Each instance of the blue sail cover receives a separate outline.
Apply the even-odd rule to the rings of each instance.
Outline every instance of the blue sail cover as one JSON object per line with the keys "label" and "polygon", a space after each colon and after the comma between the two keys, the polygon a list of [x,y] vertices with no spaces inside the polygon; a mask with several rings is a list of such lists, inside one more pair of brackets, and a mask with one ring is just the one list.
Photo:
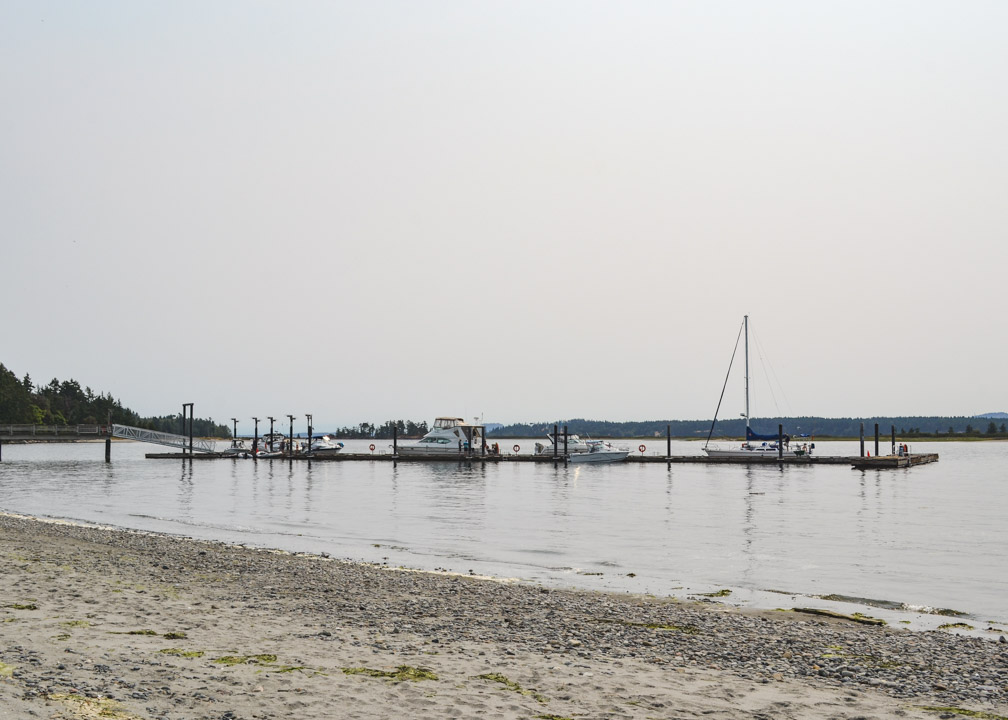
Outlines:
{"label": "blue sail cover", "polygon": [[[746,442],[757,441],[774,441],[778,440],[778,434],[759,434],[754,432],[751,428],[747,428],[746,437]],[[790,437],[787,433],[782,436],[785,442],[789,442]]]}

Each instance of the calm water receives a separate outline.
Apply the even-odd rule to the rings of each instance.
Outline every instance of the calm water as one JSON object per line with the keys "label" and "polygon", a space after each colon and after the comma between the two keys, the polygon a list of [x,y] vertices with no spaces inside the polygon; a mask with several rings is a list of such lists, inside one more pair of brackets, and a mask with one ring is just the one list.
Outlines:
{"label": "calm water", "polygon": [[[979,631],[991,623],[1008,626],[1007,442],[914,444],[915,452],[940,452],[941,462],[904,471],[856,471],[847,466],[784,467],[624,465],[554,467],[521,463],[480,466],[370,462],[317,463],[229,460],[188,463],[143,458],[157,447],[130,443],[114,444],[112,465],[104,464],[104,444],[4,445],[0,473],[0,508],[6,511],[178,534],[425,569],[439,569],[539,581],[550,585],[630,591],[685,597],[726,588],[733,592],[725,601],[761,607],[819,606],[933,627],[950,619],[918,612],[920,608],[949,608],[968,612]],[[818,454],[857,455],[857,443],[819,443]],[[883,607],[802,597],[828,594],[883,602]],[[700,443],[675,442],[674,454],[700,454]],[[346,450],[366,451],[367,441],[350,441]],[[664,451],[664,440],[652,442],[648,452]],[[523,454],[534,444],[520,439]]]}

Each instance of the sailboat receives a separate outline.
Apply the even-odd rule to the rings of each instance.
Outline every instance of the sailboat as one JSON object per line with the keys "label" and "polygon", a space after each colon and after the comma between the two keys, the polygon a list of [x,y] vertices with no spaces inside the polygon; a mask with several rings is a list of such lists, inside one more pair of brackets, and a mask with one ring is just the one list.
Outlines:
{"label": "sailboat", "polygon": [[[740,447],[725,448],[704,446],[703,450],[709,458],[732,458],[757,460],[762,459],[777,459],[781,454],[801,456],[811,453],[811,448],[806,446],[799,447],[793,451],[789,449],[790,436],[785,434],[780,438],[775,434],[765,435],[754,432],[750,426],[749,367],[748,315],[744,315],[745,350],[745,410],[744,414],[746,435],[745,440]],[[780,441],[783,445],[783,454],[779,447]]]}

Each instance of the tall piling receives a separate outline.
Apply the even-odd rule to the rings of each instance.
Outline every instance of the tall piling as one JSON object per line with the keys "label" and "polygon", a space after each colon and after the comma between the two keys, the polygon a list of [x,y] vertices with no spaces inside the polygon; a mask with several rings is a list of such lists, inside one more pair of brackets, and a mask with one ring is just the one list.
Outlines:
{"label": "tall piling", "polygon": [[554,424],[552,440],[553,448],[553,455],[554,467],[557,467],[558,453],[558,425]]}
{"label": "tall piling", "polygon": [[670,424],[667,424],[667,452],[666,456],[668,469],[671,470],[671,435]]}
{"label": "tall piling", "polygon": [[783,458],[783,425],[779,423],[778,430],[778,456],[780,462]]}
{"label": "tall piling", "polygon": [[876,422],[874,426],[875,433],[874,436],[874,440],[876,457],[880,456],[879,455],[879,424]]}
{"label": "tall piling", "polygon": [[313,429],[312,424],[312,414],[306,414],[307,424],[307,433],[308,441],[307,452],[309,458],[312,454],[312,433]]}
{"label": "tall piling", "polygon": [[105,463],[111,463],[111,439],[112,435],[111,412],[110,410],[108,413],[106,429],[105,452]]}
{"label": "tall piling", "polygon": [[860,424],[860,434],[859,432],[860,440],[860,457],[865,457],[864,436],[864,424],[862,421]]}
{"label": "tall piling", "polygon": [[569,460],[568,439],[568,427],[565,423],[564,428],[564,461],[566,466]]}
{"label": "tall piling", "polygon": [[893,424],[891,427],[891,454],[894,455],[896,454],[896,446],[895,427]]}

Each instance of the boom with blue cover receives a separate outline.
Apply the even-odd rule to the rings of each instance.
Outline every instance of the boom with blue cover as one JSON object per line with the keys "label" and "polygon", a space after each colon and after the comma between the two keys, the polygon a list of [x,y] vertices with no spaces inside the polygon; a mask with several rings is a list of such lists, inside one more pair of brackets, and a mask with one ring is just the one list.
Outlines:
{"label": "boom with blue cover", "polygon": [[[751,430],[753,429],[747,427],[746,432],[746,442],[757,441],[774,441],[778,440],[778,434],[758,434]],[[782,436],[785,443],[789,442],[790,437],[787,433]]]}

